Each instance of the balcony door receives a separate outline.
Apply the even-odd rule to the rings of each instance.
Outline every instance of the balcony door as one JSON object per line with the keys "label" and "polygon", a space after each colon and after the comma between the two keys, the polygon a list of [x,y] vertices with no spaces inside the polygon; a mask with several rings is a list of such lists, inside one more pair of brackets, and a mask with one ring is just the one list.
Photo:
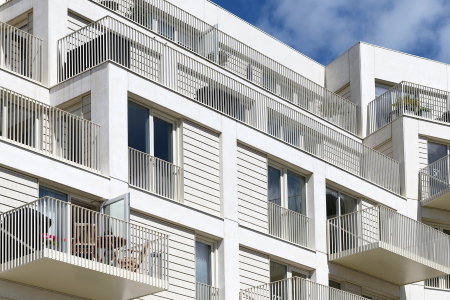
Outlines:
{"label": "balcony door", "polygon": [[217,300],[219,296],[218,292],[215,288],[215,243],[202,239],[197,239],[195,242],[195,257],[196,291],[196,300]]}
{"label": "balcony door", "polygon": [[356,198],[352,197],[333,189],[327,188],[326,191],[326,197],[327,219],[333,219],[329,224],[329,237],[330,249],[332,253],[342,251],[358,245],[358,226],[356,218],[338,218],[343,216],[358,211],[358,202]]}
{"label": "balcony door", "polygon": [[428,142],[427,146],[428,154],[428,165],[433,164],[433,166],[428,166],[428,172],[430,176],[430,197],[437,193],[446,189],[449,182],[450,184],[449,175],[449,166],[447,160],[440,160],[449,154],[449,146],[445,144],[436,143],[432,142]]}
{"label": "balcony door", "polygon": [[305,239],[307,236],[307,232],[303,232],[307,229],[306,219],[301,216],[306,216],[306,178],[281,166],[273,165],[268,165],[268,202],[271,203],[268,207],[269,227],[269,233],[276,236],[298,244],[306,244]]}

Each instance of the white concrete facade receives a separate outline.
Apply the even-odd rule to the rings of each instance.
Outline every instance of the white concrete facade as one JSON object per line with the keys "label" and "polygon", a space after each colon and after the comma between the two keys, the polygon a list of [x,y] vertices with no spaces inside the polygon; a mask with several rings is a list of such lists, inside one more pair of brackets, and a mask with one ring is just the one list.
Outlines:
{"label": "white concrete facade", "polygon": [[[27,72],[2,62],[11,58],[10,49],[0,43],[0,89],[0,118],[0,251],[14,253],[6,218],[21,212],[49,190],[71,203],[111,217],[103,206],[111,200],[129,193],[129,207],[119,219],[130,228],[140,226],[167,236],[168,252],[157,250],[133,250],[142,256],[128,257],[134,236],[130,233],[115,234],[112,251],[101,259],[91,253],[87,262],[105,267],[100,270],[75,262],[79,257],[74,229],[81,224],[71,213],[57,211],[69,222],[64,226],[67,248],[61,240],[51,245],[66,256],[55,263],[62,269],[98,277],[98,284],[123,284],[123,293],[117,293],[117,299],[128,299],[131,294],[137,299],[210,300],[246,299],[313,300],[300,286],[289,286],[299,275],[309,282],[340,289],[352,294],[331,290],[317,299],[365,299],[394,300],[450,299],[450,280],[443,278],[433,281],[429,274],[450,274],[450,239],[441,233],[450,227],[450,211],[422,205],[420,170],[430,164],[429,143],[450,146],[450,123],[425,117],[402,115],[369,134],[369,103],[375,99],[376,85],[393,86],[404,81],[449,92],[448,65],[359,42],[327,66],[323,66],[252,26],[207,0],[70,0],[13,0],[0,2],[0,22],[13,24],[20,16],[33,14],[32,35],[42,40],[42,82],[27,78]],[[92,299],[108,295],[92,285],[92,295],[76,292],[64,286],[44,285],[20,275],[39,263],[37,258],[30,264],[13,264],[0,252],[0,299]],[[129,102],[147,112],[146,151],[131,149]],[[155,150],[164,138],[156,139],[155,118],[170,124],[169,159],[165,160]],[[349,268],[362,257],[368,257],[372,264],[383,265],[386,273],[399,274],[395,281],[366,266]],[[343,105],[355,108],[353,116],[358,123],[355,132],[344,122]],[[61,41],[75,29],[91,22],[89,34]],[[206,32],[191,30],[194,47],[181,37],[192,28],[206,25],[216,28]],[[114,232],[94,223],[100,228],[90,249],[101,248],[98,241]],[[34,110],[33,101],[61,109],[54,113]],[[132,12],[143,2],[152,13],[144,16]],[[209,247],[208,258],[200,257],[198,242]],[[265,285],[265,294],[252,298],[253,289]],[[18,42],[13,50],[27,52],[25,43]],[[149,257],[149,269],[142,272],[143,256]],[[99,125],[100,137],[85,129]],[[155,275],[158,263],[166,259],[163,271]],[[376,210],[378,206],[389,209],[387,218]],[[147,289],[137,274],[146,276],[150,283]],[[68,123],[66,112],[80,116]],[[235,41],[221,40],[218,36],[231,36]],[[208,283],[202,282],[204,269],[208,274]],[[209,46],[216,58],[205,55]],[[281,175],[268,178],[273,169]],[[333,263],[332,254],[343,256]],[[287,285],[270,282],[284,279]],[[46,215],[57,220],[55,212]],[[28,63],[19,60],[24,70]],[[75,278],[68,286],[78,285]],[[98,159],[98,167],[90,167]],[[279,198],[271,197],[279,190]],[[112,281],[111,274],[120,274]]]}

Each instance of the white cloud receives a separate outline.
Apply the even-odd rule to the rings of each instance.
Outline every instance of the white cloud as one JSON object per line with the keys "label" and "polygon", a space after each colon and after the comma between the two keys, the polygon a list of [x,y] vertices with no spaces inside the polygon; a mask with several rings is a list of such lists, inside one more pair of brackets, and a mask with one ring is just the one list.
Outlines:
{"label": "white cloud", "polygon": [[303,53],[323,63],[327,63],[359,41],[363,41],[393,49],[444,61],[450,64],[450,2],[445,0],[297,0],[266,0],[261,10],[261,16],[256,25],[283,41],[291,45]]}

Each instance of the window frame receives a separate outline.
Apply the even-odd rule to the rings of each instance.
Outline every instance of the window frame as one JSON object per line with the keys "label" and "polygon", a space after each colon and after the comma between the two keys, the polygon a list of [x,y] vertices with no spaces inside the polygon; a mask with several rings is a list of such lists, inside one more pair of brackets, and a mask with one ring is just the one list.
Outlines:
{"label": "window frame", "polygon": [[[304,185],[305,193],[305,210],[304,214],[298,213],[308,217],[308,200],[307,202],[308,194],[308,177],[304,174],[300,172],[294,170],[279,163],[269,160],[267,164],[267,177],[268,179],[269,166],[280,171],[280,185],[281,207],[288,209],[289,202],[288,195],[288,174],[289,172],[299,176],[303,177],[305,181],[305,187]],[[267,187],[267,202],[269,202],[269,187]]]}
{"label": "window frame", "polygon": [[[311,277],[311,272],[300,268],[298,267],[293,266],[288,263],[282,262],[275,259],[270,259],[269,262],[269,267],[271,262],[278,263],[276,264],[282,265],[286,267],[286,278],[285,280],[292,278],[293,278],[292,273],[292,272],[296,272],[302,274],[306,276],[307,277],[303,279],[309,280]],[[270,267],[269,270],[269,277],[271,277],[270,274]]]}
{"label": "window frame", "polygon": [[[131,102],[136,105],[140,106],[148,110],[148,134],[149,132],[148,140],[148,149],[149,155],[154,157],[154,119],[155,117],[164,121],[172,125],[172,160],[171,164],[178,165],[181,161],[181,153],[180,144],[181,146],[180,137],[181,135],[179,126],[181,121],[177,118],[176,118],[144,104],[132,98],[128,98],[128,103]],[[128,127],[127,129],[127,135],[128,133]]]}
{"label": "window frame", "polygon": [[[218,252],[217,254],[218,249],[217,242],[211,239],[207,238],[203,236],[200,236],[196,235],[194,241],[194,274],[196,274],[196,246],[195,246],[197,241],[210,246],[211,248],[211,286],[213,287],[217,287],[218,285],[218,261],[217,256],[218,258]],[[197,284],[197,281],[195,277],[195,281]]]}
{"label": "window frame", "polygon": [[[341,190],[327,185],[326,188],[325,195],[327,194],[327,190],[331,190],[332,191],[337,192],[338,196],[339,205],[337,205],[337,215],[334,217],[328,218],[328,214],[327,217],[327,219],[337,218],[350,213],[342,214],[341,209],[341,195],[347,196],[352,198],[356,200],[356,211],[360,211],[362,208],[362,199],[361,197],[357,197],[345,192],[342,192]],[[367,199],[365,200],[369,201],[374,202],[372,201]],[[350,212],[353,213],[355,212]]]}

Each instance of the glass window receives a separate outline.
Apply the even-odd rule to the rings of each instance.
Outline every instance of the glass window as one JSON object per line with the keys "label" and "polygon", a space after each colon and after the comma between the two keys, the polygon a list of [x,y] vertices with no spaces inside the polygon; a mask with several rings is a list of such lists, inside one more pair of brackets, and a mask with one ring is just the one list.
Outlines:
{"label": "glass window", "polygon": [[376,83],[375,86],[375,97],[377,97],[388,91],[392,86]]}
{"label": "glass window", "polygon": [[271,261],[270,264],[270,282],[273,282],[285,279],[287,278],[287,266]]}
{"label": "glass window", "polygon": [[281,205],[281,171],[278,169],[269,166],[268,171],[268,201],[278,205]]}
{"label": "glass window", "polygon": [[202,283],[208,285],[212,285],[212,246],[198,241],[196,241],[195,246],[195,251],[196,258],[195,256],[196,264],[196,282]]}
{"label": "glass window", "polygon": [[307,275],[301,272],[296,271],[292,271],[292,277],[299,277],[305,279],[307,279]]}
{"label": "glass window", "polygon": [[292,210],[301,214],[306,215],[306,207],[305,178],[297,174],[287,171],[288,201],[288,209]]}
{"label": "glass window", "polygon": [[153,139],[154,145],[154,156],[161,159],[169,162],[173,162],[172,147],[172,143],[173,135],[172,137],[173,129],[173,124],[165,121],[156,117],[153,118],[154,131],[154,135]]}
{"label": "glass window", "polygon": [[45,197],[49,197],[60,200],[66,202],[68,202],[68,195],[66,194],[55,190],[40,186],[39,189],[39,198]]}
{"label": "glass window", "polygon": [[171,40],[174,40],[174,26],[160,19],[159,21],[158,19],[158,34],[159,34]]}
{"label": "glass window", "polygon": [[148,130],[149,126],[148,122],[149,116],[149,110],[146,108],[134,103],[130,101],[128,103],[128,146],[135,149],[145,153],[149,153],[149,132]]}
{"label": "glass window", "polygon": [[447,145],[438,143],[428,142],[428,164],[430,164],[444,157],[448,154]]}
{"label": "glass window", "polygon": [[340,290],[341,288],[341,284],[338,282],[331,280],[329,280],[329,286],[333,288],[338,289]]}
{"label": "glass window", "polygon": [[333,218],[338,216],[339,213],[338,208],[338,192],[331,189],[327,188],[326,193],[326,201],[327,215],[327,219]]}
{"label": "glass window", "polygon": [[357,211],[357,199],[354,198],[344,194],[340,194],[340,215],[342,215],[350,213]]}

